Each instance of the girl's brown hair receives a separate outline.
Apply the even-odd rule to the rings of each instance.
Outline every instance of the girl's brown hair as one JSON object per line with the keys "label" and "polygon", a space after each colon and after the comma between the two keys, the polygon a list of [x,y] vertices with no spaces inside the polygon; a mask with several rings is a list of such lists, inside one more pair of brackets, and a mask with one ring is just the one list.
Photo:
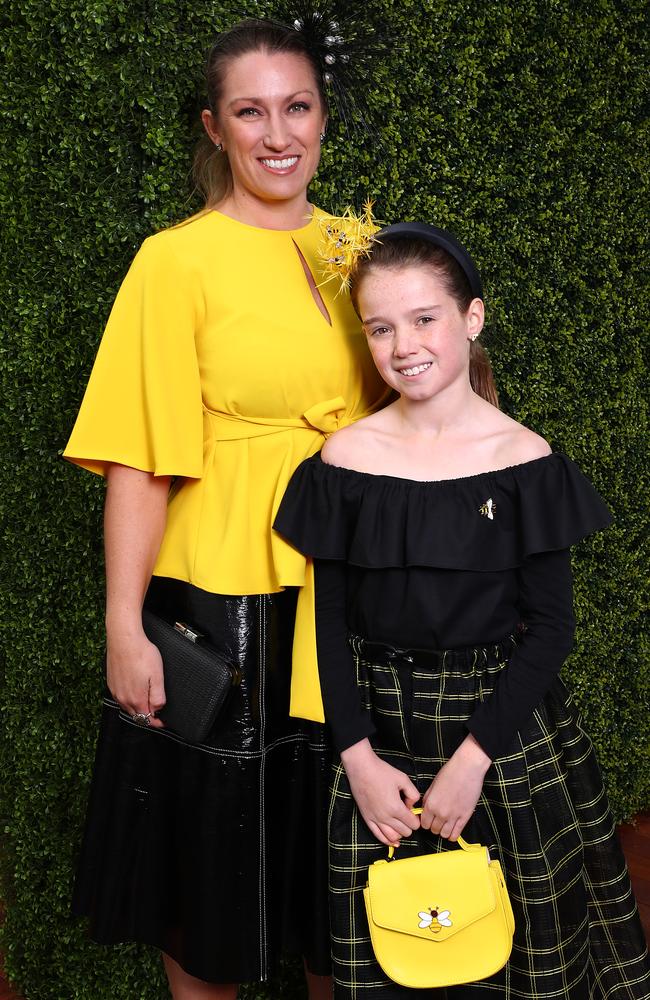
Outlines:
{"label": "girl's brown hair", "polygon": [[[310,52],[301,33],[278,22],[266,19],[247,19],[238,23],[219,36],[209,51],[205,70],[208,108],[215,114],[222,94],[224,79],[229,64],[237,58],[250,52],[291,53],[305,58],[311,67],[323,110],[328,111],[321,70],[316,57]],[[207,134],[203,134],[198,143],[195,153],[193,167],[193,177],[196,188],[204,198],[206,207],[213,207],[229,194],[232,189],[232,176],[227,154],[216,148]]]}
{"label": "girl's brown hair", "polygon": [[[369,256],[360,258],[351,276],[350,292],[353,304],[359,315],[358,300],[359,288],[365,276],[378,269],[391,269],[400,270],[411,267],[429,267],[442,279],[447,291],[454,299],[461,313],[466,313],[474,297],[467,277],[462,267],[446,250],[422,238],[412,237],[386,238],[382,237],[373,243]],[[469,355],[469,376],[472,390],[493,405],[499,407],[498,395],[491,364],[487,353],[478,341],[471,341]]]}

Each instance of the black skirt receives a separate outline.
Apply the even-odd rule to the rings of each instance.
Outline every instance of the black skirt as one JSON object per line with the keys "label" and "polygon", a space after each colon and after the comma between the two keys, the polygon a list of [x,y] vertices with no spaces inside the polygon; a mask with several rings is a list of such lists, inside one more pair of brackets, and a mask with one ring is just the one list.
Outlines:
{"label": "black skirt", "polygon": [[[542,1000],[648,1000],[650,996],[650,966],[643,932],[591,742],[582,729],[571,698],[559,677],[504,756],[494,761],[486,775],[476,812],[463,832],[465,839],[483,842],[503,867],[515,917],[515,933],[511,958],[503,970],[483,981],[447,989],[448,1000]],[[496,677],[506,665],[514,639],[487,648],[449,652],[434,668],[415,668],[401,655],[383,659],[364,655],[362,641],[354,639],[358,685],[378,731],[372,739],[377,754],[409,775],[422,794],[467,734],[464,724],[477,704],[491,693]],[[416,997],[444,998],[445,990],[408,990],[390,981],[377,964],[371,946],[362,893],[369,865],[386,856],[386,848],[373,837],[357,810],[342,766],[334,768],[330,825],[330,897],[336,1000],[411,1000]],[[401,842],[398,858],[444,850],[450,845],[428,831],[418,831]]]}
{"label": "black skirt", "polygon": [[282,954],[303,955],[312,973],[327,974],[330,970],[327,882],[326,803],[330,759],[323,726],[288,718],[289,687],[296,590],[278,594],[230,597],[211,594],[179,581],[153,577],[145,604],[163,617],[187,621],[242,667],[243,681],[231,694],[204,746],[191,746],[169,731],[137,727],[108,695],[104,704],[85,833],[73,899],[73,912],[90,918],[91,937],[104,944],[134,941],[151,944],[173,957],[189,974],[212,983],[265,981],[275,970]]}

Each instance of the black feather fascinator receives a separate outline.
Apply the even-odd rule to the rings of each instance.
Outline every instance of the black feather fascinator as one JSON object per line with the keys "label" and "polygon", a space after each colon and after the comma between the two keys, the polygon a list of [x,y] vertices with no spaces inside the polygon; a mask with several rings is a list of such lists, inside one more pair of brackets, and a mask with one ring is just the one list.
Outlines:
{"label": "black feather fascinator", "polygon": [[274,17],[303,35],[306,46],[320,67],[326,94],[350,138],[355,125],[374,135],[375,131],[365,95],[372,87],[372,80],[377,59],[388,49],[388,39],[380,24],[375,24],[369,14],[369,4],[350,0],[288,0],[273,6]]}

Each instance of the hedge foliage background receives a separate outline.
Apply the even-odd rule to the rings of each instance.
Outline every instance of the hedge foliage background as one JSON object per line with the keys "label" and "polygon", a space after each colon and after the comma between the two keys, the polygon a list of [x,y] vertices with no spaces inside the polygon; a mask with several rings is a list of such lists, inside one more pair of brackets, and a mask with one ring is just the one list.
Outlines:
{"label": "hedge foliage background", "polygon": [[[100,534],[101,484],[60,459],[114,294],[138,244],[149,232],[190,213],[188,172],[197,114],[203,52],[215,32],[244,14],[273,12],[273,4],[215,3],[199,0],[5,0],[0,21],[3,52],[0,299],[2,303],[0,517],[2,524],[2,653],[0,779],[2,896],[8,909],[2,940],[8,972],[33,1000],[166,997],[157,955],[145,948],[98,949],[68,914],[72,867],[81,827],[101,694],[102,582]],[[643,250],[649,136],[641,114],[647,64],[643,0],[371,0],[366,6],[395,40],[368,97],[382,128],[377,143],[359,134],[351,140],[333,121],[313,195],[318,204],[336,210],[371,193],[381,219],[426,218],[456,231],[473,250],[483,269],[488,301],[488,336],[505,408],[577,460],[616,514],[615,526],[575,552],[578,646],[566,670],[598,747],[617,818],[648,806],[648,663],[641,633],[648,555],[643,532],[648,485],[643,462],[648,406],[642,387],[642,347],[649,308]],[[293,967],[269,989],[249,988],[247,998],[304,996],[299,972]]]}

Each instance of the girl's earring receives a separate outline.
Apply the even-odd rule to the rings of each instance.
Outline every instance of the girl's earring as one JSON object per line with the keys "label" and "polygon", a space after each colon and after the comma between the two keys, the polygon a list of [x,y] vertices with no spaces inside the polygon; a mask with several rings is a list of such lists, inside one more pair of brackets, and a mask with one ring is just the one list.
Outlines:
{"label": "girl's earring", "polygon": [[473,334],[469,339],[473,342],[477,340],[478,334]]}
{"label": "girl's earring", "polygon": [[320,141],[321,145],[323,144],[326,138],[326,132],[321,132],[320,137]]}
{"label": "girl's earring", "polygon": [[222,152],[223,148],[223,147],[222,143],[215,143],[215,148],[217,152]]}

